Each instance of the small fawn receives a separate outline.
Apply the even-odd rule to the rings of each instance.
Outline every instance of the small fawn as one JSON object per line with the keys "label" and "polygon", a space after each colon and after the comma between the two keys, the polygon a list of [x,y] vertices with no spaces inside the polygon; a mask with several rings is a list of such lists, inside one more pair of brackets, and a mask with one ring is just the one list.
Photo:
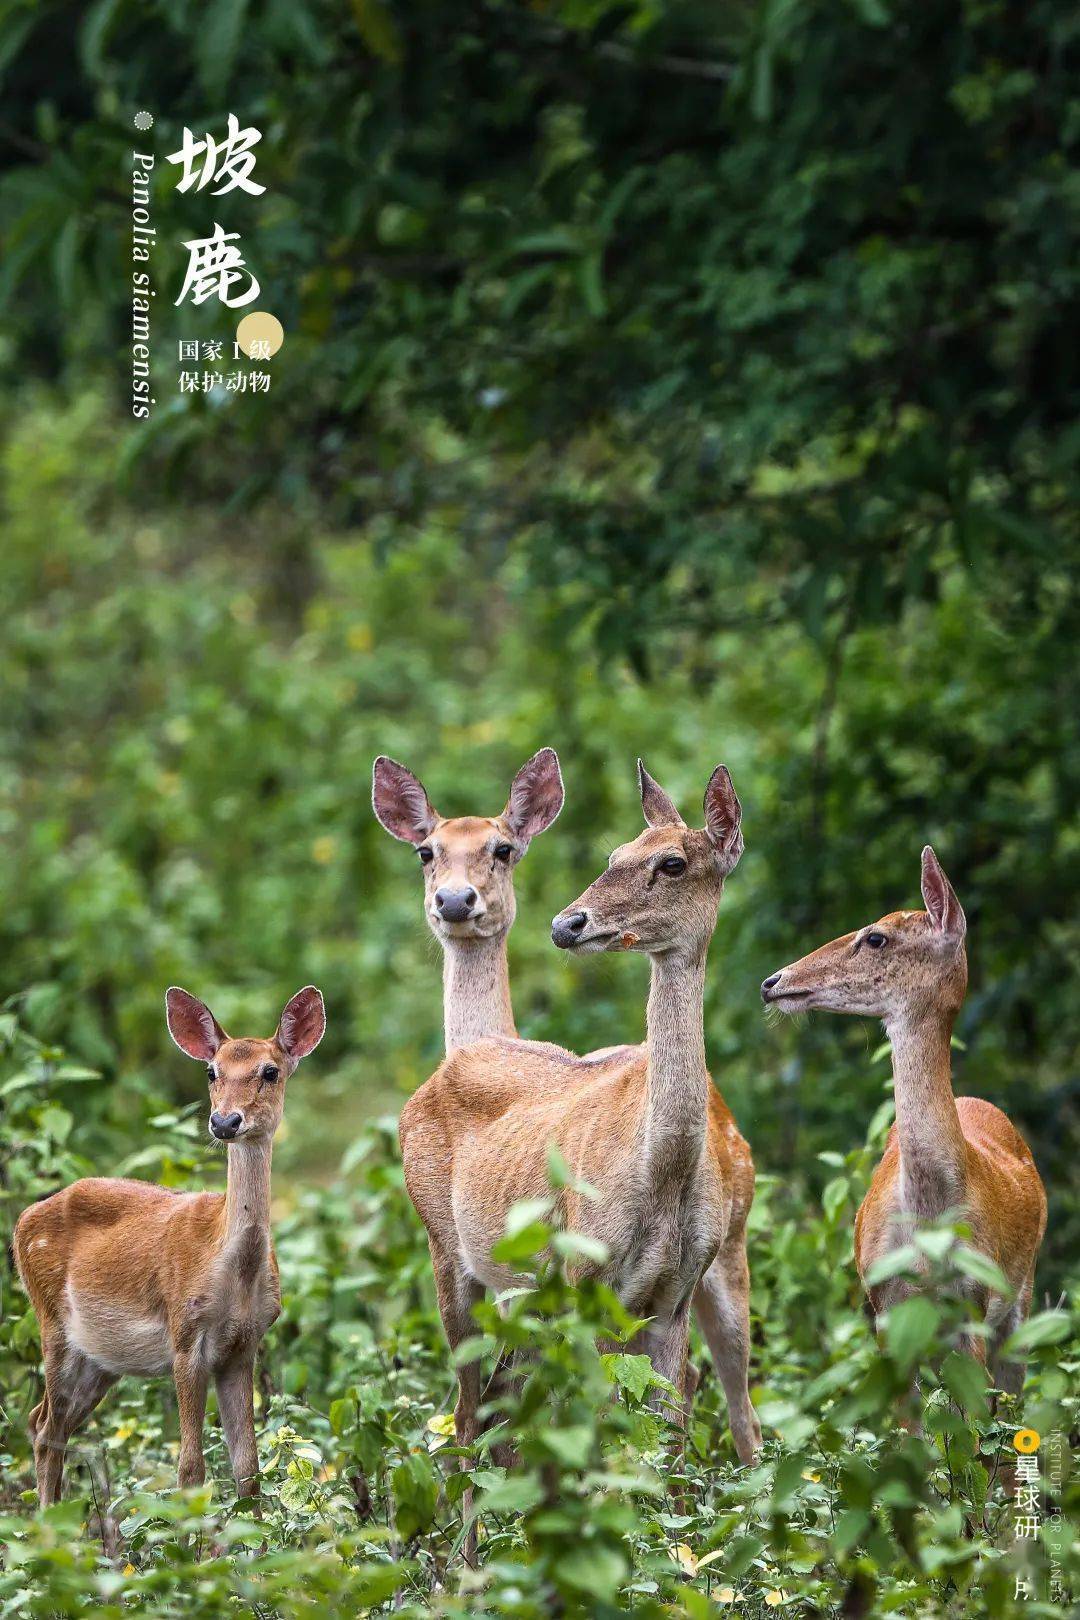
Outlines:
{"label": "small fawn", "polygon": [[[556,1142],[574,1173],[602,1195],[596,1204],[564,1188],[560,1196],[567,1224],[604,1242],[609,1257],[599,1271],[633,1313],[653,1318],[640,1343],[658,1371],[684,1390],[690,1307],[694,1302],[724,1385],[738,1454],[749,1462],[761,1441],[747,1389],[748,1302],[745,1227],[755,1182],[751,1156],[705,1067],[702,1015],[706,954],[716,924],[723,883],[742,853],[741,811],[726,769],[717,767],[705,793],[706,829],[690,830],[667,795],[638,765],[646,832],[614,852],[608,870],[551,925],[555,945],[573,951],[637,949],[651,956],[652,972],[645,1045],[579,1058],[553,1045],[494,1037],[454,1050],[402,1110],[400,1133],[407,1187],[428,1232],[441,1315],[451,1349],[473,1332],[471,1309],[487,1288],[506,1288],[514,1277],[490,1257],[514,1202],[548,1192],[546,1148]],[[478,1435],[479,1367],[461,1366],[455,1420],[459,1441],[468,1446]]]}
{"label": "small fawn", "polygon": [[310,985],[291,998],[271,1039],[229,1039],[207,1006],[184,990],[171,987],[166,998],[168,1029],[181,1051],[208,1066],[211,1135],[228,1145],[226,1193],[182,1193],[134,1180],[94,1178],[80,1181],[23,1211],[13,1235],[17,1267],[38,1318],[45,1371],[45,1396],[30,1416],[40,1506],[60,1500],[68,1441],[120,1376],[172,1373],[176,1385],[181,1436],[177,1477],[181,1486],[199,1485],[205,1477],[202,1435],[209,1380],[213,1376],[235,1481],[240,1495],[258,1494],[258,1461],[253,1414],[253,1370],[258,1344],[281,1310],[278,1270],[270,1238],[270,1179],[272,1140],[283,1115],[286,1080],[323,1037],[325,1018],[322,994]]}
{"label": "small fawn", "polygon": [[[878,1259],[909,1241],[914,1224],[958,1210],[971,1227],[973,1246],[1001,1267],[1014,1293],[1010,1302],[974,1280],[966,1287],[989,1331],[997,1387],[1018,1393],[1025,1375],[1021,1364],[997,1359],[1003,1340],[1025,1320],[1030,1306],[1036,1260],[1045,1229],[1047,1208],[1044,1188],[1028,1147],[1002,1110],[977,1097],[953,1098],[951,1074],[951,1036],[967,987],[966,920],[959,900],[930,846],[923,849],[921,885],[926,911],[897,911],[825,945],[763,981],[763,1001],[788,1014],[819,1008],[883,1019],[892,1050],[896,1120],[855,1222],[855,1259],[875,1318],[912,1290],[899,1278],[868,1287],[865,1276]],[[966,1349],[985,1365],[988,1350],[980,1334],[967,1334]]]}

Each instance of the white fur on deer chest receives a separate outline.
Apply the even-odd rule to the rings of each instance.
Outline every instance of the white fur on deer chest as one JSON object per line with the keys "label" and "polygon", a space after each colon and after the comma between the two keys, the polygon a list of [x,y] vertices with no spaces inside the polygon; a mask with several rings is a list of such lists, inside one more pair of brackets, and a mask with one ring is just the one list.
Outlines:
{"label": "white fur on deer chest", "polygon": [[166,1320],[152,1315],[141,1316],[108,1300],[98,1299],[87,1293],[76,1293],[69,1284],[66,1291],[65,1333],[72,1347],[107,1372],[116,1375],[128,1373],[153,1375],[169,1371],[173,1358],[173,1347]]}

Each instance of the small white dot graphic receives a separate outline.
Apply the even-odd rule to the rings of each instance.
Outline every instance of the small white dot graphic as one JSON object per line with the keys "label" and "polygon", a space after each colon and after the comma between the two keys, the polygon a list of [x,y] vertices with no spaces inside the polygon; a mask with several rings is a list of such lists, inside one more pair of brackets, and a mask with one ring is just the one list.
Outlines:
{"label": "small white dot graphic", "polygon": [[152,114],[145,110],[141,110],[135,114],[133,121],[136,128],[142,131],[147,131],[153,126],[154,120]]}

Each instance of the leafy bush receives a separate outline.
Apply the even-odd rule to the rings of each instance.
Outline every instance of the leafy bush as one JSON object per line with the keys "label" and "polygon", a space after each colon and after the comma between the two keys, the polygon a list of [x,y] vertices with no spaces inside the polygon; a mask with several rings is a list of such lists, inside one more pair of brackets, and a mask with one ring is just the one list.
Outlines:
{"label": "leafy bush", "polygon": [[[514,1355],[513,1376],[489,1385],[488,1428],[465,1453],[453,1441],[454,1375],[435,1311],[425,1241],[404,1192],[391,1120],[365,1130],[348,1148],[338,1176],[276,1220],[285,1310],[264,1345],[256,1387],[264,1498],[261,1520],[236,1507],[223,1442],[211,1417],[206,1488],[175,1490],[176,1422],[169,1382],[121,1381],[71,1448],[68,1502],[35,1517],[25,1420],[37,1381],[37,1333],[9,1274],[5,1276],[0,1371],[3,1390],[0,1605],[10,1615],[314,1616],[332,1611],[505,1616],[713,1616],[721,1612],[991,1617],[1013,1614],[1017,1577],[1032,1581],[1032,1614],[1065,1616],[1080,1568],[1075,1532],[1080,1495],[1061,1459],[1080,1416],[1075,1309],[1040,1312],[1017,1337],[1032,1359],[1024,1400],[991,1404],[976,1365],[947,1347],[967,1320],[947,1282],[972,1263],[957,1232],[927,1230],[899,1263],[928,1267],[931,1288],[892,1310],[879,1351],[863,1318],[850,1256],[850,1220],[888,1119],[883,1114],[866,1146],[833,1160],[823,1208],[808,1208],[777,1178],[762,1177],[751,1225],[754,1396],[767,1438],[760,1462],[745,1469],[735,1460],[719,1389],[700,1343],[692,1351],[703,1374],[681,1458],[667,1391],[627,1343],[635,1326],[605,1289],[566,1277],[585,1240],[553,1226],[546,1202],[515,1208],[499,1251],[523,1276],[504,1301],[478,1308],[477,1335],[459,1353],[494,1368]],[[0,1170],[6,1228],[28,1197],[88,1167],[64,1145],[87,1077],[4,1015]],[[1012,1438],[1021,1424],[1043,1435],[1043,1539],[1017,1539]],[[200,1176],[189,1120],[147,1099],[140,1130],[165,1179]],[[460,1561],[467,1486],[475,1487],[480,1568],[466,1572]],[[926,1398],[924,1434],[905,1433],[895,1416],[916,1373]],[[509,1439],[521,1459],[510,1470],[493,1462],[492,1444]],[[109,1124],[81,1119],[88,1141],[108,1141]]]}

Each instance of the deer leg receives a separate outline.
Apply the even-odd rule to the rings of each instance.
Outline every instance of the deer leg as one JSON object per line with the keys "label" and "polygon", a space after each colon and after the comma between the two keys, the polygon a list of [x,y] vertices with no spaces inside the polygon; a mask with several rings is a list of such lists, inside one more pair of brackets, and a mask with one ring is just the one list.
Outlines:
{"label": "deer leg", "polygon": [[[514,1353],[502,1352],[487,1386],[482,1392],[482,1401],[499,1400],[515,1393],[520,1389],[523,1376]],[[516,1448],[509,1440],[499,1440],[491,1446],[490,1456],[494,1465],[505,1468],[512,1468],[518,1460]]]}
{"label": "deer leg", "polygon": [[760,1424],[750,1400],[748,1386],[749,1348],[749,1275],[744,1243],[740,1240],[721,1250],[701,1279],[694,1296],[694,1311],[725,1392],[734,1444],[741,1463],[750,1464],[761,1447],[762,1439]]}
{"label": "deer leg", "polygon": [[683,1384],[683,1397],[685,1416],[685,1422],[688,1427],[692,1411],[693,1401],[700,1382],[700,1373],[688,1356],[686,1363]]}
{"label": "deer leg", "polygon": [[645,1330],[644,1345],[655,1372],[675,1386],[680,1398],[673,1402],[665,1392],[655,1392],[654,1405],[667,1410],[674,1425],[685,1432],[686,1424],[686,1390],[689,1338],[689,1307],[684,1305],[664,1324],[656,1324]]}
{"label": "deer leg", "polygon": [[[453,1352],[473,1331],[475,1326],[471,1315],[473,1307],[483,1296],[483,1287],[466,1274],[455,1260],[438,1254],[432,1245],[432,1256],[439,1310],[449,1347]],[[478,1412],[481,1396],[480,1363],[474,1362],[457,1367],[458,1397],[454,1412],[456,1437],[459,1447],[473,1446],[479,1431]],[[477,1560],[477,1530],[474,1522],[469,1525],[463,1547],[463,1555],[469,1567],[475,1567]],[[473,1491],[470,1485],[463,1494],[462,1509],[466,1523],[471,1517],[473,1505]],[[467,1459],[461,1459],[461,1468],[467,1468]]]}
{"label": "deer leg", "polygon": [[71,1346],[58,1334],[44,1351],[46,1394],[30,1416],[29,1425],[34,1445],[39,1503],[44,1508],[61,1499],[65,1456],[70,1439],[117,1380]]}
{"label": "deer leg", "polygon": [[253,1397],[254,1361],[248,1357],[239,1357],[216,1373],[215,1382],[221,1419],[237,1490],[239,1497],[257,1497],[259,1493],[259,1465],[255,1430]]}
{"label": "deer leg", "polygon": [[[665,1412],[675,1431],[668,1448],[673,1468],[680,1473],[685,1447],[688,1412],[686,1392],[689,1340],[689,1300],[665,1323],[655,1323],[645,1330],[641,1340],[655,1372],[673,1385],[678,1394],[674,1400],[666,1392],[654,1390],[650,1397],[650,1405]],[[684,1511],[685,1499],[681,1484],[672,1481],[669,1486],[676,1511]]]}
{"label": "deer leg", "polygon": [[203,1428],[209,1379],[204,1366],[195,1355],[185,1351],[174,1358],[173,1370],[178,1402],[180,1429],[180,1448],[178,1464],[178,1485],[183,1488],[201,1485],[205,1478],[205,1462],[203,1450]]}
{"label": "deer leg", "polygon": [[996,1387],[1009,1395],[1021,1395],[1026,1374],[1026,1363],[1022,1360],[1004,1359],[1001,1354],[1002,1347],[1009,1336],[1025,1322],[1029,1314],[1034,1282],[1034,1270],[1024,1282],[1014,1302],[995,1334],[991,1349],[993,1380]]}

